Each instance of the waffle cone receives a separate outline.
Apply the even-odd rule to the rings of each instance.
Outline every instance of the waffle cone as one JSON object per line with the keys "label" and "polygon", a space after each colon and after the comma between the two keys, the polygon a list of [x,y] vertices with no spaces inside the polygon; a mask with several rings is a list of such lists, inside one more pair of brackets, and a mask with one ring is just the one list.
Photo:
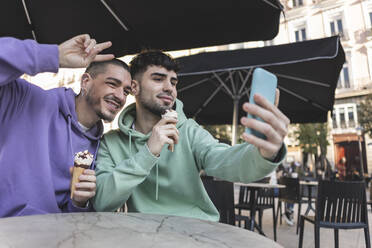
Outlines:
{"label": "waffle cone", "polygon": [[75,189],[75,185],[78,181],[79,183],[79,177],[83,172],[85,169],[86,168],[78,167],[74,166],[73,169],[73,173],[72,177],[70,191],[71,192],[70,196],[72,200],[73,196],[73,195],[76,188]]}

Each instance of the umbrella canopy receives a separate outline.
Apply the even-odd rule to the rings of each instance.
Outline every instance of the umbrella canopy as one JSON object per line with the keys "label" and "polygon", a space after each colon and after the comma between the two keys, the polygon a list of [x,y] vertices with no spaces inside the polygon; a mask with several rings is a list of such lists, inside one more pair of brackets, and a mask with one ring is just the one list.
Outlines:
{"label": "umbrella canopy", "polygon": [[0,4],[0,36],[13,36],[21,39],[32,38],[41,43],[53,43],[58,44],[78,34],[87,33],[100,42],[109,40],[113,42],[113,47],[106,52],[113,53],[117,56],[136,53],[145,48],[156,48],[166,50],[175,50],[232,43],[255,40],[268,40],[274,38],[278,32],[280,14],[282,10],[282,6],[278,0],[202,0],[177,1],[171,0],[158,1],[138,0],[134,1],[124,0],[65,0],[61,1],[49,0],[2,0]]}
{"label": "umbrella canopy", "polygon": [[245,114],[241,107],[242,103],[248,101],[249,96],[251,76],[254,68],[261,67],[275,74],[278,78],[278,87],[280,91],[280,98],[279,109],[294,123],[326,122],[328,111],[333,109],[335,90],[341,69],[345,61],[345,55],[338,36],[328,38],[268,47],[204,53],[178,58],[181,70],[178,74],[179,78],[178,89],[178,98],[184,102],[184,112],[190,117],[194,117],[200,124],[232,124],[237,125],[237,120]]}

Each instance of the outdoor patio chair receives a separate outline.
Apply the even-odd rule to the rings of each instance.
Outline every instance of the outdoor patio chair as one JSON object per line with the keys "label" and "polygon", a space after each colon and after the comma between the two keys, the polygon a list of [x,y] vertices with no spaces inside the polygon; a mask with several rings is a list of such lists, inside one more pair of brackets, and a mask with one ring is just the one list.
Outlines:
{"label": "outdoor patio chair", "polygon": [[243,221],[244,225],[244,228],[248,229],[249,217],[243,216],[236,216],[234,206],[234,188],[233,183],[226,181],[216,180],[212,177],[206,176],[202,176],[202,181],[207,192],[210,198],[215,206],[219,212],[220,216],[220,220],[219,222],[232,225],[236,226],[235,225],[236,221]]}
{"label": "outdoor patio chair", "polygon": [[[300,183],[298,178],[295,178],[283,177],[279,179],[279,184],[285,185],[287,187],[279,189],[279,194],[277,212],[276,217],[277,219],[280,214],[280,224],[282,224],[282,203],[289,203],[298,204],[298,213],[296,225],[296,234],[298,234],[301,209],[301,207],[302,203],[306,203],[307,201],[302,198]],[[274,222],[277,223],[277,220]]]}
{"label": "outdoor patio chair", "polygon": [[[302,198],[306,198],[307,200],[308,196],[308,192],[309,188],[304,186],[302,186],[302,188],[300,184],[301,194]],[[317,195],[317,191],[316,189],[311,191],[311,198],[315,200],[313,201],[314,203]],[[301,180],[306,181],[317,181],[316,179],[311,177],[310,179],[308,178],[300,178],[300,182]]]}
{"label": "outdoor patio chair", "polygon": [[303,236],[305,220],[314,224],[314,229],[315,247],[319,248],[320,244],[320,239],[319,235],[321,227],[334,229],[335,248],[339,246],[338,233],[339,229],[353,229],[364,228],[366,247],[370,248],[370,238],[368,222],[365,186],[364,182],[358,181],[349,182],[333,181],[319,181],[315,216],[306,216],[302,215],[300,221],[300,228],[299,247],[301,248],[303,243]]}
{"label": "outdoor patio chair", "polygon": [[[256,198],[256,204],[255,208],[259,215],[258,216],[259,226],[262,230],[262,223],[263,211],[271,208],[273,211],[273,225],[274,239],[276,242],[276,225],[275,206],[274,189],[270,188],[263,188],[256,191],[258,192]],[[240,186],[239,195],[239,199],[238,204],[235,205],[235,208],[238,209],[238,217],[242,216],[242,210],[246,210],[250,211],[253,207],[251,200],[251,196],[252,192],[251,188],[246,186]],[[270,179],[269,177],[263,179],[255,182],[258,183],[269,183]],[[241,225],[239,221],[239,226]]]}

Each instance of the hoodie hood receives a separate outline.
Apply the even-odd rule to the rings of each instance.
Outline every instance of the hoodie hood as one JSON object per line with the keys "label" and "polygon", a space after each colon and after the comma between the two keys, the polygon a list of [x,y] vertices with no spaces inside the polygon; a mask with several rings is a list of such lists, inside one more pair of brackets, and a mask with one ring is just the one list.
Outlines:
{"label": "hoodie hood", "polygon": [[[123,110],[124,111],[120,114],[118,122],[119,128],[123,133],[127,135],[131,135],[134,138],[141,140],[146,140],[151,136],[151,132],[147,134],[143,134],[132,129],[132,125],[135,120],[136,116],[136,103],[133,103]],[[178,116],[178,121],[176,125],[177,129],[178,129],[184,124],[187,119],[183,111],[183,103],[178,99],[176,99],[175,106],[175,111],[177,112]]]}
{"label": "hoodie hood", "polygon": [[[59,104],[59,109],[62,114],[66,119],[68,124],[68,137],[71,154],[73,158],[77,148],[80,152],[80,148],[74,147],[73,143],[76,143],[76,138],[72,138],[78,136],[85,137],[92,141],[92,144],[95,144],[94,150],[90,150],[94,155],[93,163],[90,168],[93,169],[95,168],[95,162],[100,141],[100,139],[103,133],[103,126],[102,121],[98,121],[92,128],[85,132],[81,127],[78,122],[76,111],[76,106],[75,101],[76,95],[72,89],[63,88],[65,89],[59,89],[65,91],[65,94],[61,94],[60,100],[62,104]],[[75,142],[72,140],[75,139]]]}
{"label": "hoodie hood", "polygon": [[90,129],[86,132],[83,131],[78,122],[77,116],[75,108],[76,107],[75,103],[75,99],[76,95],[72,89],[70,88],[64,88],[65,92],[60,99],[61,103],[59,106],[60,106],[60,110],[62,114],[63,114],[67,121],[71,120],[71,126],[75,129],[80,131],[80,133],[91,140],[99,140],[101,137],[103,133],[103,126],[102,121],[98,121],[97,124]]}

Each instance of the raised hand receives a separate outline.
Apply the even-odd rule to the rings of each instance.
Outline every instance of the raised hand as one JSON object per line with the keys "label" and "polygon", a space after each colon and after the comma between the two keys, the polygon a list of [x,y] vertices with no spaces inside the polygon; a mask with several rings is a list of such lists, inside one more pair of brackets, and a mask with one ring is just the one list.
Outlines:
{"label": "raised hand", "polygon": [[112,54],[99,55],[100,52],[108,48],[113,44],[109,41],[97,44],[95,39],[90,38],[89,34],[84,34],[76,36],[71,39],[66,41],[59,45],[59,64],[61,68],[79,68],[86,67],[93,61],[102,61],[114,59],[114,55]]}
{"label": "raised hand", "polygon": [[272,104],[267,100],[259,94],[255,94],[254,99],[257,105],[249,103],[248,102],[243,104],[243,108],[246,112],[259,117],[266,122],[259,121],[251,118],[249,119],[245,117],[241,118],[241,123],[246,127],[251,128],[264,134],[267,137],[266,141],[251,134],[243,133],[242,137],[245,141],[254,145],[258,148],[262,156],[267,159],[271,160],[275,158],[281,147],[283,143],[284,139],[288,132],[288,127],[291,121],[277,108],[279,101],[279,91],[277,88],[276,93],[276,98],[275,105]]}

